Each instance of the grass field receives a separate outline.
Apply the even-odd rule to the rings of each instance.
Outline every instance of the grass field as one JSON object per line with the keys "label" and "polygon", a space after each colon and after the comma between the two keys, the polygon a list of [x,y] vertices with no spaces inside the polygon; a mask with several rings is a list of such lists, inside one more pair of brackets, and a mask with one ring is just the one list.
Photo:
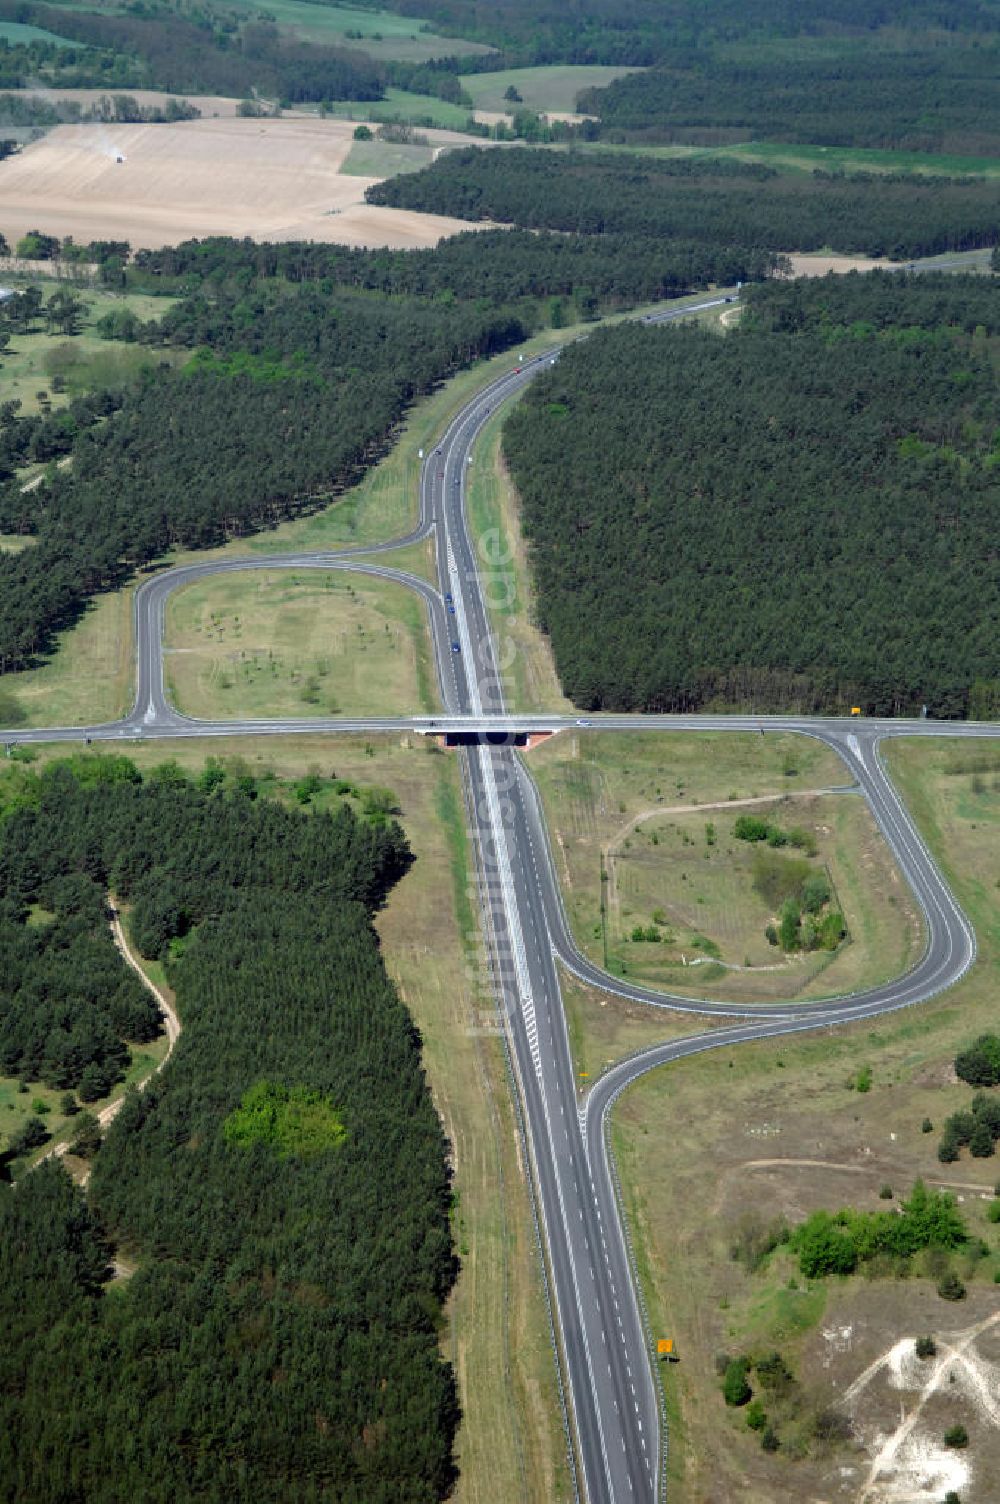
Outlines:
{"label": "grass field", "polygon": [[720,150],[715,155],[736,157],[760,162],[789,171],[811,172],[815,170],[882,172],[915,172],[952,175],[1000,176],[1000,159],[859,148],[842,148],[811,145],[790,145],[774,143],[747,143]]}
{"label": "grass field", "polygon": [[[724,1408],[714,1364],[715,1353],[780,1349],[806,1392],[807,1412],[829,1404],[878,1356],[901,1338],[967,1329],[996,1310],[993,1277],[1000,1269],[996,1236],[984,1213],[999,1171],[995,1158],[939,1165],[935,1151],[942,1120],[972,1096],[949,1069],[955,1052],[996,1021],[995,1001],[1000,980],[1000,751],[979,754],[986,768],[971,767],[968,744],[911,741],[890,744],[889,767],[975,924],[981,953],[975,970],[955,991],[918,1009],[830,1035],[729,1049],[653,1072],[628,1092],[614,1112],[613,1138],[654,1332],[675,1336],[681,1362],[663,1371],[671,1414],[670,1463],[673,1488],[684,1500],[742,1498],[753,1504],[781,1504],[788,1498],[860,1497],[877,1439],[891,1437],[915,1396],[884,1386],[866,1391],[864,1409],[853,1414],[856,1443],[827,1450],[809,1442],[809,1457],[795,1461],[806,1421],[790,1423],[780,1453],[768,1459],[741,1412]],[[973,1235],[987,1239],[989,1257],[962,1254],[954,1261],[970,1293],[958,1309],[938,1299],[934,1277],[916,1270],[908,1279],[854,1277],[815,1284],[798,1277],[788,1254],[778,1251],[756,1275],[731,1259],[730,1246],[748,1217],[799,1219],[819,1207],[878,1209],[883,1185],[904,1196],[917,1176],[952,1189]],[[959,1419],[970,1431],[969,1476],[959,1487],[964,1504],[988,1504],[1000,1457],[1000,1437],[974,1396],[963,1384],[934,1400],[900,1453],[896,1487],[908,1481],[913,1493],[890,1492],[887,1477],[867,1497],[874,1504],[894,1497],[943,1497],[926,1473],[944,1428]],[[985,1336],[980,1347],[988,1383],[996,1384],[1000,1346]],[[872,1070],[869,1091],[855,1089],[864,1068]],[[935,1132],[920,1131],[926,1117]]]}
{"label": "grass field", "polygon": [[252,20],[264,13],[283,32],[303,40],[327,45],[360,49],[375,58],[421,62],[440,57],[479,54],[489,51],[486,46],[454,38],[446,38],[434,33],[430,23],[419,18],[399,16],[387,11],[357,8],[349,5],[320,5],[301,0],[269,0],[258,5],[257,0],[225,0],[218,9]]}
{"label": "grass field", "polygon": [[375,139],[371,141],[356,141],[352,146],[341,168],[342,173],[372,178],[386,178],[422,169],[430,164],[434,156],[434,150],[431,146],[397,144]]}
{"label": "grass field", "polygon": [[749,141],[722,147],[697,147],[678,144],[622,146],[600,143],[590,146],[584,146],[583,150],[634,153],[656,157],[676,157],[731,158],[762,163],[790,174],[810,173],[816,170],[855,172],[912,172],[958,176],[968,175],[994,177],[1000,175],[1000,159],[860,148]]}
{"label": "grass field", "polygon": [[16,534],[6,534],[0,533],[0,552],[13,553],[18,553],[31,546],[34,540],[30,535]]}
{"label": "grass field", "polygon": [[[862,800],[851,794],[817,792],[845,784],[846,772],[831,752],[806,738],[697,733],[688,735],[575,733],[555,738],[530,755],[530,764],[542,795],[567,907],[577,941],[592,960],[619,974],[689,996],[765,1001],[829,995],[890,978],[906,970],[918,957],[923,934],[915,907]],[[776,921],[777,901],[767,896],[767,875],[781,883],[791,864],[826,876],[832,895],[830,906],[844,913],[850,939],[834,953],[819,951],[787,957],[764,937],[766,926]],[[787,831],[799,826],[816,848],[807,858],[787,847],[779,854],[733,838],[734,818],[748,809]],[[635,929],[659,939],[635,939]]]}
{"label": "grass field", "polygon": [[370,577],[308,571],[250,571],[211,577],[177,591],[168,602],[166,622],[166,677],[172,700],[183,713],[202,718],[345,714],[377,716],[439,709],[428,625],[422,600],[403,586]]}
{"label": "grass field", "polygon": [[468,109],[433,96],[391,87],[386,88],[384,101],[332,101],[326,108],[329,114],[351,120],[372,122],[397,121],[433,126],[460,132],[464,130],[470,117]]}
{"label": "grass field", "polygon": [[461,76],[462,85],[473,100],[476,109],[491,112],[511,112],[521,106],[504,99],[505,90],[513,86],[520,95],[524,107],[539,113],[575,113],[577,96],[584,88],[605,87],[617,78],[640,69],[595,65],[552,65]]}
{"label": "grass field", "polygon": [[12,46],[27,45],[33,42],[45,42],[61,47],[69,47],[79,45],[52,32],[28,24],[11,21],[2,21],[0,25],[0,39]]}
{"label": "grass field", "polygon": [[[453,1497],[461,1504],[495,1504],[496,1499],[546,1504],[570,1498],[552,1352],[503,1051],[490,1002],[470,977],[479,967],[477,915],[469,896],[471,857],[456,759],[420,737],[305,737],[190,740],[170,744],[134,744],[124,749],[143,768],[171,759],[195,774],[209,757],[219,758],[233,777],[252,772],[263,791],[295,803],[294,783],[314,772],[321,786],[310,802],[321,809],[338,801],[330,781],[334,775],[362,790],[372,785],[393,791],[416,861],[377,917],[384,958],[419,1029],[429,1082],[452,1148],[455,1179],[454,1234],[462,1265],[448,1308],[441,1346],[457,1370],[463,1418],[458,1440],[459,1480]],[[66,753],[48,746],[38,749],[38,766]]]}

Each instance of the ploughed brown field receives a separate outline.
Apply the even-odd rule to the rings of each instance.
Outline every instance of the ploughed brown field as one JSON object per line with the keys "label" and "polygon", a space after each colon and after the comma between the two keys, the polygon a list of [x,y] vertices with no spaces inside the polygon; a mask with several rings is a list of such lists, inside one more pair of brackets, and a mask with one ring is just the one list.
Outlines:
{"label": "ploughed brown field", "polygon": [[[341,174],[340,169],[352,143],[354,123],[341,120],[207,118],[174,124],[82,125],[60,126],[0,166],[0,228],[11,243],[32,229],[85,242],[94,239],[127,239],[134,248],[152,248],[214,234],[269,240],[311,240],[363,246],[405,248],[435,245],[442,237],[471,228],[467,221],[364,204],[364,191],[373,179]],[[434,147],[462,139],[442,130],[427,133]]]}

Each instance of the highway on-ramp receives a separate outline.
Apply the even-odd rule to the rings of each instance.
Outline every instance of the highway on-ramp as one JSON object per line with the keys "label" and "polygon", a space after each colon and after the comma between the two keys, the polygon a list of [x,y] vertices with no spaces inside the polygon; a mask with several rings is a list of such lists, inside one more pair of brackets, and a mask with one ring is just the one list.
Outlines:
{"label": "highway on-ramp", "polygon": [[[454,417],[423,465],[418,526],[404,538],[364,550],[207,561],[152,575],[136,591],[137,691],[133,711],[118,723],[0,733],[4,740],[120,743],[129,739],[397,731],[460,736],[470,821],[477,848],[483,918],[495,989],[517,1088],[544,1249],[578,1494],[596,1504],[657,1500],[662,1494],[664,1442],[659,1389],[622,1221],[606,1134],[607,1114],[619,1093],[646,1070],[690,1053],[810,1029],[821,1029],[922,1002],[957,981],[976,958],[973,932],[902,805],[879,756],[880,740],[896,734],[1000,736],[1000,725],[745,716],[557,716],[513,714],[504,701],[504,644],[495,641],[486,604],[497,540],[470,538],[465,503],[466,475],[475,441],[497,405],[515,395],[552,357],[546,355],[493,380]],[[782,730],[817,736],[837,751],[863,794],[924,914],[928,943],[917,966],[896,981],[847,998],[767,1007],[693,1001],[611,979],[578,952],[566,919],[537,792],[512,743],[513,733],[581,727],[603,730]],[[170,592],[212,573],[261,568],[353,569],[391,579],[419,593],[429,615],[443,709],[437,716],[274,720],[195,721],[178,713],[166,697],[163,673],[163,615]],[[727,1015],[714,1029],[644,1051],[610,1069],[579,1101],[559,985],[556,958],[597,987],[666,1008]],[[374,557],[427,536],[435,540],[437,587]],[[657,323],[698,310],[690,308],[654,318]],[[722,295],[697,306],[716,307]]]}

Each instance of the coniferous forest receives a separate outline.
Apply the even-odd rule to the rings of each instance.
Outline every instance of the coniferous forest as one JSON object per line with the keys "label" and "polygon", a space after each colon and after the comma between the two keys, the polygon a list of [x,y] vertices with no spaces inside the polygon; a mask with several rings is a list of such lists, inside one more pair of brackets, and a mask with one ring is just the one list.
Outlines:
{"label": "coniferous forest", "polygon": [[529,390],[503,431],[506,455],[521,495],[538,588],[539,609],[566,692],[582,707],[682,711],[710,709],[841,711],[856,703],[871,713],[985,717],[1000,714],[1000,588],[995,537],[1000,466],[996,358],[1000,313],[992,278],[877,273],[750,288],[741,327],[725,335],[688,326],[662,330],[623,325],[572,347]]}
{"label": "coniferous forest", "polygon": [[469,147],[441,154],[429,167],[375,184],[365,192],[369,202],[456,216],[589,235],[613,234],[755,248],[772,252],[808,251],[824,248],[902,259],[991,245],[1000,237],[1000,200],[994,180],[974,177],[954,179],[907,174],[830,173],[784,174],[762,164],[706,157],[652,158],[631,154],[587,153]]}
{"label": "coniferous forest", "polygon": [[[146,952],[164,957],[184,1028],[172,1059],[143,1093],[130,1096],[95,1158],[87,1198],[53,1160],[0,1191],[0,1495],[10,1501],[233,1499],[432,1502],[450,1489],[457,1405],[453,1375],[438,1356],[437,1325],[453,1277],[446,1144],[422,1074],[418,1035],[383,969],[370,917],[411,859],[401,830],[383,817],[367,823],[344,805],[334,814],[306,815],[168,767],[144,778],[123,758],[57,764],[27,786],[0,826],[0,905],[5,935],[22,930],[33,905],[54,905],[53,928],[109,890],[133,904],[133,932]],[[18,973],[33,977],[33,957],[6,946],[0,995],[4,1014]],[[125,970],[108,941],[105,959],[111,997]],[[135,1273],[110,1284],[116,1258]]]}

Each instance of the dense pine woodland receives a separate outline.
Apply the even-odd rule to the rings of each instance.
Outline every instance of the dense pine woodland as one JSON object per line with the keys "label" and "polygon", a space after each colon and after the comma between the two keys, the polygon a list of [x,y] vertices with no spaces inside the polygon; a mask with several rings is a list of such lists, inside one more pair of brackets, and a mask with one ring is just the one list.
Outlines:
{"label": "dense pine woodland", "polygon": [[851,45],[793,54],[763,45],[710,52],[694,48],[649,71],[627,75],[603,89],[585,91],[578,99],[579,109],[600,114],[602,139],[638,142],[677,141],[715,145],[728,140],[807,142],[820,145],[993,155],[1000,147],[1000,82],[994,33],[993,46],[964,45],[952,35],[946,48],[931,35],[901,49],[898,38],[880,47],[867,36]]}
{"label": "dense pine woodland", "polygon": [[[383,968],[370,916],[411,860],[404,837],[392,821],[365,822],[344,805],[334,814],[305,814],[167,769],[143,778],[123,759],[79,760],[30,778],[0,825],[0,907],[5,933],[22,931],[33,906],[49,905],[63,928],[109,890],[134,905],[134,935],[147,953],[164,957],[184,1029],[173,1057],[145,1092],[130,1097],[97,1154],[86,1198],[55,1161],[0,1189],[0,1496],[8,1501],[237,1500],[433,1501],[449,1491],[457,1407],[453,1375],[438,1355],[437,1324],[453,1275],[445,1143],[422,1073],[418,1037]],[[35,950],[5,944],[0,1004],[39,975]],[[103,958],[110,1007],[125,970],[107,943]],[[135,1273],[110,1286],[116,1253]],[[85,1017],[89,1000],[73,998],[67,1011]]]}
{"label": "dense pine woodland", "polygon": [[539,593],[539,608],[567,694],[587,708],[663,710],[740,709],[839,711],[857,703],[870,712],[960,717],[1000,715],[1000,587],[995,540],[1000,462],[997,416],[1000,305],[992,278],[879,273],[752,288],[741,328],[724,336],[698,328],[615,327],[573,347],[531,387],[504,429],[505,452],[521,495]]}
{"label": "dense pine woodland", "polygon": [[758,248],[775,252],[824,249],[906,258],[995,244],[1000,235],[1000,192],[994,179],[832,173],[784,174],[759,164],[697,157],[651,158],[638,155],[470,147],[444,153],[429,167],[373,185],[365,194],[370,202],[482,220],[591,235],[606,233]]}

